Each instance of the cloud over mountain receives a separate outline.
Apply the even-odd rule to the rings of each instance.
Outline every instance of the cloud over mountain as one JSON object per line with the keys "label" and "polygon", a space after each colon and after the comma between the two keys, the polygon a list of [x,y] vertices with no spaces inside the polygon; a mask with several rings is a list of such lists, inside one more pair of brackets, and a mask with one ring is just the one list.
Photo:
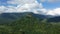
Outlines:
{"label": "cloud over mountain", "polygon": [[[32,12],[36,14],[42,14],[47,15],[60,16],[60,8],[50,9],[48,9],[44,8],[44,7],[42,3],[43,2],[47,1],[51,2],[49,1],[53,1],[55,0],[40,0],[41,3],[40,3],[36,0],[11,0],[6,2],[9,4],[18,5],[16,6],[10,6],[12,5],[8,6],[0,6],[0,13],[15,13],[28,12]],[[58,1],[59,0],[57,0],[54,1]]]}
{"label": "cloud over mountain", "polygon": [[[32,12],[36,10],[36,11],[40,11],[37,9],[39,9],[43,8],[42,4],[37,2],[36,0],[29,0],[31,1],[27,0],[25,1],[23,0],[14,0],[10,1],[6,1],[10,4],[17,4],[17,7],[11,6],[5,7],[4,5],[5,8],[2,9],[5,10],[5,9],[7,10],[3,12],[10,12],[10,13],[13,12]],[[0,11],[2,12],[4,11]],[[20,2],[19,3],[19,1],[20,1]]]}

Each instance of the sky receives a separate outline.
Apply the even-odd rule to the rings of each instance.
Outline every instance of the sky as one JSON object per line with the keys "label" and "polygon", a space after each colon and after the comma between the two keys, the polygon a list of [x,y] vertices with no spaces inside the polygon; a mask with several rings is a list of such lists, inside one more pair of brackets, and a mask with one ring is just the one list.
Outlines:
{"label": "sky", "polygon": [[60,0],[0,0],[0,14],[3,13],[17,13],[28,12],[32,12],[36,14],[42,14],[47,15],[60,16]]}

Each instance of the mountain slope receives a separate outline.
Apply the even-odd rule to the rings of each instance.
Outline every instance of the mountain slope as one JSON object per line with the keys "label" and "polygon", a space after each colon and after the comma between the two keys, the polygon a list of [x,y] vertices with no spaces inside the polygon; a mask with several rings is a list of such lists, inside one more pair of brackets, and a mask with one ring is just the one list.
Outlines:
{"label": "mountain slope", "polygon": [[[59,21],[59,20],[50,15],[47,15],[35,14],[31,12],[27,12],[23,13],[6,13],[0,14],[0,24],[9,23],[11,22],[24,16],[24,17],[29,14],[33,14],[31,15],[33,16],[40,19],[47,19],[49,23],[50,22],[55,21],[55,20]],[[59,18],[60,18],[60,17],[59,16]],[[54,18],[54,19],[53,20],[53,18]]]}
{"label": "mountain slope", "polygon": [[55,16],[57,17],[53,17],[46,20],[49,22],[55,22],[53,23],[57,22],[60,22],[60,16]]}
{"label": "mountain slope", "polygon": [[30,12],[30,15],[29,13],[24,16],[10,23],[6,25],[5,24],[1,25],[0,26],[0,34],[60,34],[60,24],[55,24],[47,23],[46,20],[42,20],[33,16]]}
{"label": "mountain slope", "polygon": [[10,24],[10,25],[13,29],[13,33],[15,34],[16,33],[21,34],[19,33],[26,34],[60,34],[59,29],[60,31],[59,27],[60,28],[59,26],[60,26],[60,25],[55,25],[50,23],[47,23],[47,22],[43,20],[41,22],[41,19],[35,17],[31,14],[29,14],[24,17],[22,17],[22,18],[15,21]]}
{"label": "mountain slope", "polygon": [[39,18],[46,18],[46,16],[44,15],[35,14],[30,12],[27,12],[23,13],[6,13],[0,14],[0,23],[8,23],[15,20],[20,18],[24,16],[24,17],[29,14],[32,14],[34,17]]}

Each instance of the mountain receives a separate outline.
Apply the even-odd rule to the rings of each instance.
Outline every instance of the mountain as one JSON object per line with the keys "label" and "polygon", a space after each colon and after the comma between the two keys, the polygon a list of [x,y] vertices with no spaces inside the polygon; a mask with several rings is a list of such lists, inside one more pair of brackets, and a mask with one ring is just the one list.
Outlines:
{"label": "mountain", "polygon": [[[52,23],[47,23],[47,21],[44,18],[41,18],[41,17],[39,18],[38,17],[35,17],[36,15],[33,14],[31,13],[24,13],[23,16],[20,16],[20,14],[18,14],[20,17],[18,18],[16,17],[16,20],[12,22],[9,21],[10,23],[7,24],[4,24],[2,25],[0,24],[0,34],[60,34],[60,23],[52,24]],[[15,18],[14,19],[10,18],[11,17],[12,17],[9,13],[8,15],[10,15],[10,17],[9,18],[6,18],[6,15],[4,14],[3,16],[0,17],[3,17],[4,16],[4,18],[6,18],[5,20],[7,21],[6,19],[11,19],[11,20],[14,20]],[[41,19],[44,19],[44,20],[41,21]],[[5,16],[4,15],[5,15]],[[17,16],[17,15],[16,15]],[[39,16],[40,16],[40,15]],[[7,16],[8,17],[8,16]]]}
{"label": "mountain", "polygon": [[46,20],[49,22],[55,22],[53,23],[57,22],[60,22],[60,16],[55,16],[57,17],[53,17]]}
{"label": "mountain", "polygon": [[0,23],[8,23],[15,20],[20,18],[24,16],[24,17],[28,14],[32,14],[34,17],[39,18],[46,18],[46,16],[37,14],[32,13],[28,12],[24,12],[26,13],[4,13],[0,14]]}
{"label": "mountain", "polygon": [[47,23],[47,22],[43,20],[43,21],[42,23],[41,19],[35,17],[31,14],[27,14],[26,16],[19,19],[13,22],[9,25],[12,29],[13,27],[13,34],[60,34],[59,29],[60,31],[60,25],[56,24]]}
{"label": "mountain", "polygon": [[45,19],[53,17],[54,16],[49,15],[45,15],[39,14],[35,14],[31,12],[27,12],[23,13],[4,13],[0,14],[0,21],[1,25],[3,23],[9,23],[13,21],[22,17],[24,17],[29,14],[30,14],[35,17],[41,19]]}

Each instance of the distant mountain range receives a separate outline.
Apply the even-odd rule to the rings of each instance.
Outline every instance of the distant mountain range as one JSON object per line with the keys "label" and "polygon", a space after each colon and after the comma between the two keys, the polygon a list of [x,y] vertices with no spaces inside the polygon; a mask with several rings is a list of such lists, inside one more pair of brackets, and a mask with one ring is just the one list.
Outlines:
{"label": "distant mountain range", "polygon": [[60,16],[58,16],[51,18],[47,19],[48,22],[55,22],[53,23],[57,22],[60,22]]}
{"label": "distant mountain range", "polygon": [[0,23],[8,23],[9,21],[9,23],[13,21],[22,17],[24,17],[29,14],[30,14],[35,17],[41,19],[39,18],[45,19],[49,19],[47,20],[52,22],[56,20],[60,21],[60,16],[54,17],[50,15],[40,15],[42,14],[38,15],[40,14],[35,14],[31,12],[26,12],[24,13],[4,13],[0,14]]}

